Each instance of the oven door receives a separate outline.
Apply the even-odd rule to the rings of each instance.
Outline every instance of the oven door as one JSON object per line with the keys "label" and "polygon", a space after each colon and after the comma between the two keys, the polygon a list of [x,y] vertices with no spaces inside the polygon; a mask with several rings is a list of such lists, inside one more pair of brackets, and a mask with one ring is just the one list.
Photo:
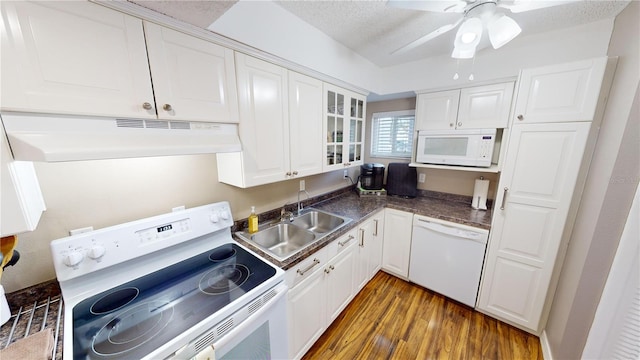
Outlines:
{"label": "oven door", "polygon": [[[276,295],[267,301],[262,307],[221,337],[216,337],[216,333],[222,331],[220,325],[210,331],[191,342],[186,348],[197,349],[197,353],[178,352],[171,359],[219,360],[224,359],[287,359],[288,344],[286,328],[287,324],[286,313],[286,297],[287,289],[285,284],[280,284]],[[223,324],[229,322],[224,320]]]}

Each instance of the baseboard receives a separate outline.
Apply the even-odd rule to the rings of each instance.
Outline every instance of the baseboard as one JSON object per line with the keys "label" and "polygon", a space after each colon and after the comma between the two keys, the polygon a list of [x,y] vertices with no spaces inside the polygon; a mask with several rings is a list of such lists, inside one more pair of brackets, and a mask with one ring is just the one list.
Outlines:
{"label": "baseboard", "polygon": [[547,337],[546,330],[543,330],[543,331],[539,339],[540,339],[540,343],[542,350],[543,359],[546,360],[553,360],[553,358],[551,352],[550,345]]}

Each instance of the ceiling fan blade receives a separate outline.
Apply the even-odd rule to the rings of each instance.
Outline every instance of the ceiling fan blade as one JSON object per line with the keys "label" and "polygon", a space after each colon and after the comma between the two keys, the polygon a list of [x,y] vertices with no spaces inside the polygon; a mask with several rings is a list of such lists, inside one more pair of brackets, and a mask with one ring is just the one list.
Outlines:
{"label": "ceiling fan blade", "polygon": [[508,9],[513,13],[517,13],[561,5],[583,1],[584,0],[555,0],[551,1],[541,0],[522,0],[504,1],[504,0],[499,2],[497,6]]}
{"label": "ceiling fan blade", "polygon": [[462,13],[467,5],[467,2],[462,0],[388,0],[387,5],[392,7],[404,9],[416,10],[447,13],[447,12]]}
{"label": "ceiling fan blade", "polygon": [[457,26],[461,23],[464,18],[460,18],[459,20],[452,24],[444,25],[432,32],[427,34],[408,44],[392,52],[391,55],[396,54],[404,53],[417,47],[445,33],[449,31]]}

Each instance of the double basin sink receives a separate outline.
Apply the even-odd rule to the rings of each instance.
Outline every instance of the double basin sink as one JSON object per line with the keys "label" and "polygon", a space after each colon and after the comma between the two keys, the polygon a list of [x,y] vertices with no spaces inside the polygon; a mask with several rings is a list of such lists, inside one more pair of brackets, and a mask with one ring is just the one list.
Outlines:
{"label": "double basin sink", "polygon": [[345,226],[352,221],[352,219],[316,209],[308,208],[291,220],[283,220],[269,225],[252,234],[247,231],[235,232],[239,237],[261,249],[271,256],[281,261],[283,261]]}

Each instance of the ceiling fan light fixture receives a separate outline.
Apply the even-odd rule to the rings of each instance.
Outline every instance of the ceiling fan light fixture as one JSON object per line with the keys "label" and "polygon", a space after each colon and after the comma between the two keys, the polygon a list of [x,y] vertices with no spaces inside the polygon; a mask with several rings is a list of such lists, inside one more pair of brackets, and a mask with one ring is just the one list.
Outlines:
{"label": "ceiling fan light fixture", "polygon": [[474,57],[475,53],[476,47],[454,47],[451,57],[457,59],[470,59]]}
{"label": "ceiling fan light fixture", "polygon": [[512,40],[520,34],[522,30],[516,22],[511,18],[505,15],[503,15],[494,19],[487,25],[487,29],[490,41],[494,49],[498,49]]}

